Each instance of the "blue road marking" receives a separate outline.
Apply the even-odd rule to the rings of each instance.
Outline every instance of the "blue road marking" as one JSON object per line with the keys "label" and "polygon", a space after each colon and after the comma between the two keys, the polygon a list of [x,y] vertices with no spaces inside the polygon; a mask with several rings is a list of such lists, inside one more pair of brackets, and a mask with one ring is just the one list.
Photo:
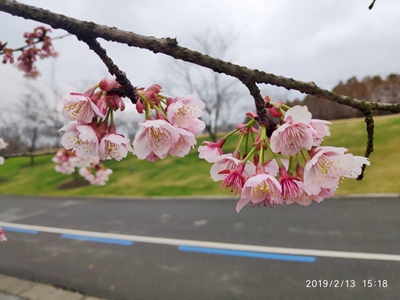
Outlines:
{"label": "blue road marking", "polygon": [[61,238],[72,239],[82,240],[94,242],[105,243],[122,245],[126,245],[128,246],[133,244],[133,241],[124,240],[108,238],[95,237],[89,236],[76,235],[68,234],[62,234]]}
{"label": "blue road marking", "polygon": [[282,254],[266,253],[246,251],[220,249],[212,248],[195,247],[189,246],[180,246],[177,248],[181,251],[194,252],[223,255],[244,257],[257,258],[277,260],[295,261],[300,262],[315,262],[316,258],[313,256],[290,255]]}
{"label": "blue road marking", "polygon": [[11,232],[16,232],[32,234],[38,234],[38,231],[34,230],[18,228],[10,227],[6,226],[2,226],[3,230]]}

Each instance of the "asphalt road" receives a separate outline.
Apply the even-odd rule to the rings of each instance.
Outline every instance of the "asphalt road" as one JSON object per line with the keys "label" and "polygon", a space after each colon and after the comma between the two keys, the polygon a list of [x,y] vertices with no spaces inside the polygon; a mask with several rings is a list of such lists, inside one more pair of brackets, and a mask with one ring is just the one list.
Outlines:
{"label": "asphalt road", "polygon": [[274,209],[245,207],[238,215],[235,210],[235,200],[133,200],[21,197],[0,195],[0,223],[5,229],[9,241],[0,244],[0,273],[46,283],[91,295],[112,299],[353,299],[400,299],[400,198],[370,198],[332,199],[306,207],[294,205]]}

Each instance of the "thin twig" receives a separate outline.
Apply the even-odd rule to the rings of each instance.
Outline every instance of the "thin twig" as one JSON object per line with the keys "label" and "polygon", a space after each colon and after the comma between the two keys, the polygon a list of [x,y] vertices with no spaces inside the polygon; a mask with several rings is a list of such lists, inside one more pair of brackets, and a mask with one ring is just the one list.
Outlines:
{"label": "thin twig", "polygon": [[[21,51],[29,47],[31,47],[31,46],[39,43],[43,41],[41,40],[39,40],[35,42],[31,45],[27,45],[14,49],[12,49],[13,52],[20,51]],[[70,36],[73,34],[68,33],[57,37],[51,38],[53,40],[61,39],[68,36]],[[3,55],[4,53],[5,52],[0,50],[0,55]]]}
{"label": "thin twig", "polygon": [[108,56],[106,51],[95,38],[79,37],[78,38],[85,42],[89,47],[92,50],[96,53],[107,67],[110,73],[111,74],[116,76],[116,80],[120,83],[124,90],[125,94],[132,102],[132,103],[136,103],[138,99],[138,95],[135,88],[127,77],[126,74],[115,65],[111,58]]}
{"label": "thin twig", "polygon": [[369,8],[370,11],[372,9],[374,5],[376,0],[373,0],[373,1],[368,8]]}
{"label": "thin twig", "polygon": [[[366,150],[364,156],[368,158],[369,158],[370,154],[374,151],[373,138],[374,140],[374,121],[371,110],[368,112],[364,112],[365,118],[366,127],[367,135],[367,145]],[[362,180],[364,176],[364,172],[366,167],[365,163],[362,167],[362,170],[360,174],[357,178],[357,180]]]}

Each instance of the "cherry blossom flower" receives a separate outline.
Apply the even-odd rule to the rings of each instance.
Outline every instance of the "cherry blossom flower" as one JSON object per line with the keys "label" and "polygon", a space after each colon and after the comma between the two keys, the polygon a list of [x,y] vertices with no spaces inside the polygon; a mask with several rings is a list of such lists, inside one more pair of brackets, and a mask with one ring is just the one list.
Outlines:
{"label": "cherry blossom flower", "polygon": [[121,97],[117,95],[106,96],[106,103],[108,104],[108,108],[109,107],[115,111],[119,109],[121,111],[123,111],[125,108],[125,104]]}
{"label": "cherry blossom flower", "polygon": [[325,199],[330,198],[334,195],[334,191],[333,189],[329,189],[321,188],[319,194],[315,195],[309,195],[305,190],[304,182],[302,181],[296,181],[296,183],[300,191],[299,195],[297,197],[287,198],[286,200],[286,204],[296,203],[303,206],[307,206],[311,204],[313,200],[317,202],[318,203],[322,202]]}
{"label": "cherry blossom flower", "polygon": [[276,178],[268,174],[264,173],[258,173],[248,178],[244,185],[242,190],[240,199],[237,204],[236,211],[239,212],[244,206],[250,202],[252,204],[267,203],[273,205],[281,203],[281,194],[282,190],[281,186]]}
{"label": "cherry blossom flower", "polygon": [[164,120],[147,120],[139,125],[141,127],[136,134],[133,144],[134,148],[134,154],[140,159],[145,159],[153,152],[157,156],[161,158],[165,157],[165,156],[180,138],[180,134],[176,128]]}
{"label": "cherry blossom flower", "polygon": [[113,172],[112,170],[107,168],[103,165],[99,163],[95,163],[97,164],[91,164],[90,166],[79,169],[79,171],[80,175],[84,177],[90,184],[102,186],[106,184],[106,183],[109,179],[109,174],[110,176]]}
{"label": "cherry blossom flower", "polygon": [[310,128],[311,114],[306,107],[294,106],[287,111],[284,118],[285,123],[273,132],[270,141],[270,146],[272,151],[278,154],[279,153],[286,156],[292,156],[298,153],[302,149],[310,150],[313,143],[313,136]]}
{"label": "cherry blossom flower", "polygon": [[193,133],[182,128],[177,128],[177,130],[179,134],[180,135],[178,140],[171,148],[169,152],[172,155],[178,157],[183,157],[189,153],[191,148],[192,148],[196,145],[197,141],[194,134]]}
{"label": "cherry blossom flower", "polygon": [[302,193],[303,192],[298,183],[302,181],[299,177],[289,176],[284,166],[283,166],[279,168],[279,182],[281,186],[282,190],[282,199],[281,197],[282,202],[277,204],[283,204],[283,201],[289,201],[289,202],[293,199],[297,199]]}
{"label": "cherry blossom flower", "polygon": [[246,180],[246,178],[243,174],[245,167],[244,163],[239,163],[237,167],[233,170],[224,170],[219,173],[222,174],[226,173],[227,175],[223,180],[222,186],[220,187],[230,188],[230,192],[236,195],[241,193],[243,187]]}
{"label": "cherry blossom flower", "polygon": [[99,84],[99,88],[104,91],[108,92],[114,88],[120,87],[120,84],[114,79],[116,78],[105,78],[101,80]]}
{"label": "cherry blossom flower", "polygon": [[[277,176],[280,168],[276,160],[275,159],[271,159],[273,160],[270,160],[265,163],[264,164],[264,172],[269,174],[275,177]],[[288,168],[289,164],[289,160],[287,159],[280,159],[281,162],[286,169]]]}
{"label": "cherry blossom flower", "polygon": [[[0,140],[0,150],[5,148],[8,146],[8,142],[7,144],[1,137]],[[0,157],[0,165],[3,165],[4,163],[4,159],[1,155]]]}
{"label": "cherry blossom flower", "polygon": [[328,124],[332,124],[331,122],[323,120],[315,119],[311,119],[310,123],[313,137],[313,146],[319,146],[323,140],[325,136],[329,136],[331,135],[329,129]]}
{"label": "cherry blossom flower", "polygon": [[310,150],[313,143],[313,139],[312,134],[307,125],[299,123],[301,124],[284,124],[274,131],[271,137],[271,141],[270,146],[272,150],[276,153],[281,154],[287,156],[292,156],[298,153],[301,149],[305,149]]}
{"label": "cherry blossom flower", "polygon": [[0,140],[0,150],[5,148],[8,146],[8,142],[7,144],[1,137]]}
{"label": "cherry blossom flower", "polygon": [[344,154],[348,150],[345,148],[341,148],[326,146],[322,147],[317,147],[311,151],[311,157],[307,162],[304,169],[304,179],[305,189],[309,195],[317,195],[321,192],[321,188],[336,190],[341,177],[355,177],[361,173],[361,167],[364,163],[369,165],[368,159],[359,157],[355,158],[352,154]]}
{"label": "cherry blossom flower", "polygon": [[[213,164],[210,170],[211,178],[215,181],[219,181],[224,180],[227,175],[226,170],[231,171],[237,168],[237,167],[242,161],[230,153],[224,154],[219,156],[212,160]],[[255,165],[251,162],[247,160],[243,174],[245,177],[249,177],[255,173],[256,169]]]}
{"label": "cherry blossom flower", "polygon": [[361,174],[363,165],[367,165],[368,167],[370,164],[370,160],[369,162],[368,158],[360,156],[354,156],[354,163],[352,168],[351,169],[350,174],[344,176],[344,177],[351,178],[356,178]]}
{"label": "cherry blossom flower", "polygon": [[199,99],[196,95],[191,94],[184,97],[179,97],[172,100],[169,104],[167,108],[167,113],[168,121],[172,124],[178,127],[183,128],[195,133],[202,131],[205,127],[204,121],[197,119],[205,114],[202,110],[205,106],[204,102]]}
{"label": "cherry blossom flower", "polygon": [[90,181],[88,182],[92,182],[93,181],[95,177],[88,168],[83,168],[79,169],[79,172],[81,176],[85,178],[85,180]]}
{"label": "cherry blossom flower", "polygon": [[70,150],[63,149],[58,151],[52,159],[53,162],[57,164],[55,167],[55,170],[63,174],[72,174],[75,170],[75,161],[79,159],[76,157],[76,153]]}
{"label": "cherry blossom flower", "polygon": [[119,161],[127,156],[128,151],[133,152],[132,146],[130,144],[130,140],[124,137],[123,135],[114,133],[107,133],[101,140],[99,146],[99,156],[101,160],[104,160],[113,158]]}
{"label": "cherry blossom flower", "polygon": [[226,140],[222,137],[220,140],[215,143],[211,142],[204,141],[202,144],[203,146],[198,147],[199,154],[199,158],[204,159],[208,162],[211,162],[211,160],[223,154],[222,147],[224,144]]}
{"label": "cherry blossom flower", "polygon": [[61,140],[61,143],[65,149],[69,150],[71,149],[77,152],[78,156],[83,157],[87,157],[98,156],[98,148],[99,142],[95,131],[91,125],[81,122],[76,123],[72,123],[60,129],[60,131],[66,131]]}
{"label": "cherry blossom flower", "polygon": [[64,117],[71,121],[82,121],[87,123],[91,122],[94,116],[104,117],[104,114],[101,113],[99,109],[96,105],[90,98],[85,95],[78,93],[71,93],[69,97],[61,101],[61,104],[63,104],[62,113]]}
{"label": "cherry blossom flower", "polygon": [[110,169],[99,169],[95,174],[94,178],[89,182],[93,185],[97,185],[102,186],[106,184],[106,183],[109,179],[109,175],[110,175],[114,172]]}
{"label": "cherry blossom flower", "polygon": [[0,242],[2,242],[7,241],[7,240],[4,230],[3,231],[2,227],[0,227]]}
{"label": "cherry blossom flower", "polygon": [[15,63],[14,62],[13,50],[8,48],[2,48],[6,45],[2,45],[1,41],[0,43],[0,47],[1,47],[4,54],[3,58],[2,63],[5,64],[8,62],[11,64]]}

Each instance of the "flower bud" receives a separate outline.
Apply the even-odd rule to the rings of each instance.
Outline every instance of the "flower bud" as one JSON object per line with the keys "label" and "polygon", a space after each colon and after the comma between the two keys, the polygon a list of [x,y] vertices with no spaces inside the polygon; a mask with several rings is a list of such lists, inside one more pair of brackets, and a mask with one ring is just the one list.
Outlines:
{"label": "flower bud", "polygon": [[119,83],[113,78],[105,78],[101,80],[99,84],[100,89],[107,92],[114,88],[118,87],[119,85]]}

